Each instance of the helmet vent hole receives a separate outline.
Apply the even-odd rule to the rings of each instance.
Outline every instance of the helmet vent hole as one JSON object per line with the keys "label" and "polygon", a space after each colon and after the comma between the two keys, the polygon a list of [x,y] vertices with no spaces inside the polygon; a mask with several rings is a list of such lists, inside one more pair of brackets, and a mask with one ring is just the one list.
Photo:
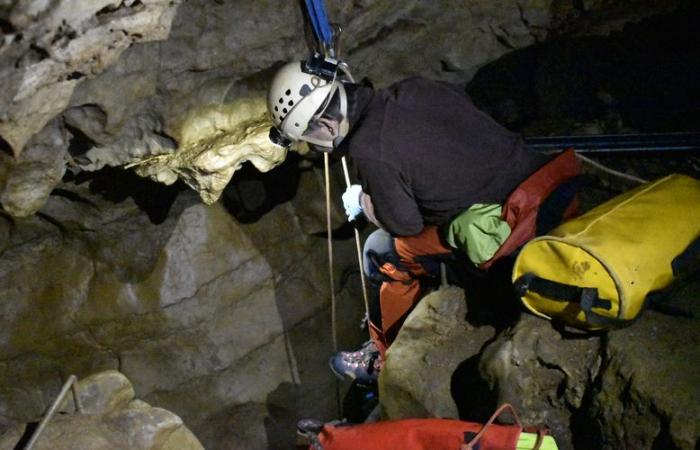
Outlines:
{"label": "helmet vent hole", "polygon": [[277,106],[275,106],[274,110],[276,111],[280,111],[279,110]]}
{"label": "helmet vent hole", "polygon": [[283,104],[283,102],[284,102],[282,98],[281,98],[277,101],[281,104]]}
{"label": "helmet vent hole", "polygon": [[287,108],[283,108],[283,113],[287,114],[286,113],[288,112]]}
{"label": "helmet vent hole", "polygon": [[289,106],[293,106],[294,103],[291,99],[288,103]]}
{"label": "helmet vent hole", "polygon": [[288,89],[285,91],[285,95],[289,96],[290,94],[291,96],[291,91],[292,90]]}
{"label": "helmet vent hole", "polygon": [[294,123],[295,127],[299,127],[299,123],[295,123],[295,125]]}

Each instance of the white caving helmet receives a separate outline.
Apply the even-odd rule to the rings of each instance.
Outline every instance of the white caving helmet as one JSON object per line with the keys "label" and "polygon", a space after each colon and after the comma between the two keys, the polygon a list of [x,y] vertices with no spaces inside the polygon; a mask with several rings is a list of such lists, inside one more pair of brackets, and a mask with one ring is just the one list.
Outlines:
{"label": "white caving helmet", "polygon": [[284,138],[295,142],[301,140],[326,148],[333,148],[333,142],[319,139],[303,135],[310,123],[321,116],[335,94],[339,94],[341,119],[339,134],[341,138],[347,134],[349,126],[347,118],[347,95],[342,83],[336,76],[330,81],[319,75],[305,71],[306,63],[302,61],[297,61],[286,64],[276,73],[268,93],[267,104],[272,121],[275,127]]}

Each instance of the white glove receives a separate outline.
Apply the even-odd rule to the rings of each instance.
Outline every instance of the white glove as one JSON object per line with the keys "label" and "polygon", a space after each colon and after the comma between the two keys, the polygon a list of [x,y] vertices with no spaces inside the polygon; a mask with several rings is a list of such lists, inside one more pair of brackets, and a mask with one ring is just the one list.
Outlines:
{"label": "white glove", "polygon": [[343,205],[347,216],[349,221],[355,220],[358,215],[362,213],[362,208],[360,204],[360,195],[362,192],[362,188],[359,184],[355,184],[348,187],[342,196]]}

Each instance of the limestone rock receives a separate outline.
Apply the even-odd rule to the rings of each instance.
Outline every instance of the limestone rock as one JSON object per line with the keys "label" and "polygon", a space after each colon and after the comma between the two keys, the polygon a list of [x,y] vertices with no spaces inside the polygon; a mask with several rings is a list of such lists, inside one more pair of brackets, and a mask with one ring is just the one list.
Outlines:
{"label": "limestone rock", "polygon": [[0,194],[0,201],[4,210],[14,217],[26,217],[38,211],[46,202],[51,192],[59,182],[65,171],[66,152],[64,148],[67,142],[66,134],[58,121],[52,121],[52,123],[31,139],[28,147],[8,172],[3,188]]}
{"label": "limestone rock", "polygon": [[[248,110],[237,101],[256,97],[260,104],[272,73],[283,61],[306,58],[302,14],[297,2],[232,2],[151,0],[147,2],[106,0],[92,2],[25,0],[10,2],[3,7],[3,32],[0,48],[0,77],[4,88],[0,96],[0,147],[19,158],[30,140],[53,119],[61,118],[71,139],[53,149],[62,156],[69,148],[77,169],[97,170],[105,166],[139,165],[138,173],[169,185],[179,179],[198,191],[205,203],[213,202],[241,163],[247,159],[264,171],[278,164],[286,155],[266,143],[262,110]],[[479,1],[463,5],[443,0],[434,2],[328,2],[332,20],[343,25],[342,50],[358,79],[368,76],[378,87],[414,74],[461,84],[469,80],[479,67],[511,50],[535,43],[582,20],[579,9],[585,9],[586,16],[616,8],[606,2],[566,5],[551,0]],[[36,212],[54,183],[53,165],[37,166],[31,172],[48,171],[47,176],[29,174],[19,167],[8,201],[9,213],[19,218]],[[624,11],[635,18],[672,8],[678,0],[669,0],[654,8],[628,0]],[[36,195],[18,194],[16,185],[28,186],[41,179]],[[200,133],[194,141],[183,140],[195,128]],[[20,208],[22,197],[30,201]],[[192,127],[195,122],[210,124]]]}
{"label": "limestone rock", "polygon": [[700,377],[697,372],[700,365],[700,308],[696,300],[700,291],[700,281],[678,286],[665,300],[693,314],[694,318],[671,316],[651,311],[645,312],[641,319],[632,326],[609,334],[604,371],[599,389],[594,396],[591,415],[604,425],[602,429],[602,440],[608,449],[623,448],[650,449],[662,448],[690,450],[696,449],[700,440]]}
{"label": "limestone rock", "polygon": [[[134,401],[135,393],[131,382],[121,373],[115,370],[110,370],[89,376],[77,382],[76,389],[82,409],[82,412],[86,414],[107,414],[119,409],[123,409],[128,406],[133,407],[132,401]],[[61,408],[70,412],[75,412],[73,397],[69,395],[64,401]]]}
{"label": "limestone rock", "polygon": [[[440,291],[425,298],[410,315],[390,350],[385,369],[380,378],[382,393],[381,402],[389,418],[412,416],[456,417],[455,410],[464,419],[483,422],[497,406],[505,402],[514,404],[524,424],[549,426],[561,449],[658,449],[694,449],[700,441],[700,423],[697,419],[700,391],[696,369],[700,363],[698,319],[664,315],[653,311],[646,311],[641,319],[628,328],[612,331],[602,336],[564,336],[547,321],[524,314],[517,324],[502,331],[482,348],[478,345],[471,351],[463,351],[455,341],[443,336],[480,336],[483,330],[468,329],[460,318],[463,313],[444,307],[448,301]],[[671,290],[666,301],[698,316],[697,296],[700,282],[688,280]],[[484,343],[492,332],[490,328],[484,339],[476,342]],[[444,392],[450,381],[452,394]],[[452,294],[452,301],[459,299],[460,293]],[[427,373],[438,378],[435,382]]]}
{"label": "limestone rock", "polygon": [[[160,155],[166,155],[174,152],[177,146],[174,140],[163,133],[162,118],[152,112],[135,114],[128,118],[118,138],[114,140],[107,138],[107,144],[99,144],[99,140],[84,154],[75,159],[82,170],[91,171],[99,170],[106,166],[123,166],[138,160]],[[90,105],[69,110],[69,120],[74,120],[80,130],[87,129],[93,131],[96,127],[100,132],[105,129],[99,125],[95,127],[95,120],[89,116],[91,111],[95,114],[95,108]],[[173,184],[177,177],[159,179],[151,177],[167,185]],[[98,114],[102,113],[102,109],[98,109]]]}
{"label": "limestone rock", "polygon": [[[54,416],[36,442],[35,449],[114,450],[125,448],[143,450],[203,450],[202,445],[176,415],[164,409],[151,407],[144,403],[130,402],[134,394],[133,388],[128,379],[118,372],[112,371],[96,374],[79,381],[78,394],[83,402],[83,413],[73,411],[71,414]],[[22,427],[15,427],[0,437],[0,449],[7,450],[14,448],[22,434]],[[72,401],[70,393],[65,402]]]}
{"label": "limestone rock", "polygon": [[[213,450],[224,443],[235,448],[283,448],[294,438],[293,426],[300,417],[333,417],[335,406],[335,379],[326,367],[331,350],[327,258],[324,238],[304,234],[291,201],[277,205],[253,223],[238,223],[220,203],[204,206],[192,192],[157,184],[124,170],[99,171],[90,182],[60,184],[60,193],[51,196],[41,214],[0,229],[7,245],[0,262],[0,313],[4,325],[0,330],[0,428],[33,420],[47,408],[61,384],[60,373],[76,373],[80,378],[101,370],[116,369],[128,376],[142,400],[177,413]],[[360,342],[361,297],[343,294],[339,297],[339,332],[342,348],[352,348]],[[355,255],[352,241],[336,244],[336,281]],[[244,405],[253,405],[258,414],[246,416],[246,420],[231,420]],[[124,393],[124,402],[130,396],[115,379],[110,390]],[[220,423],[228,424],[220,429],[210,429]]]}
{"label": "limestone rock", "polygon": [[380,376],[380,401],[385,415],[390,419],[416,417],[438,417],[459,418],[459,413],[451,392],[453,374],[463,361],[478,354],[480,349],[486,341],[493,337],[495,331],[490,327],[472,327],[465,321],[466,305],[463,290],[456,287],[449,287],[432,293],[421,300],[402,327],[396,340],[389,349],[386,362]]}
{"label": "limestone rock", "polygon": [[500,334],[496,340],[486,346],[480,357],[479,370],[480,376],[493,394],[497,404],[508,403],[514,405],[525,424],[548,424],[561,448],[572,448],[571,425],[571,412],[581,409],[584,397],[596,378],[602,361],[601,346],[598,338],[580,339],[565,339],[546,322],[526,314],[513,329]]}
{"label": "limestone rock", "polygon": [[8,28],[11,32],[3,41],[0,76],[4,87],[0,102],[4,108],[0,123],[0,135],[18,157],[29,139],[67,106],[74,89],[83,77],[96,75],[117,61],[119,55],[135,41],[161,40],[167,37],[178,1],[123,2],[114,0],[86,2],[71,0],[52,2],[27,0],[15,2],[10,10]]}
{"label": "limestone rock", "polygon": [[205,204],[211,204],[218,199],[234,173],[244,162],[249,161],[261,172],[267,172],[282,162],[286,155],[286,149],[275,145],[270,142],[268,135],[271,123],[267,117],[264,98],[261,96],[254,99],[242,99],[226,105],[210,107],[192,111],[182,126],[180,147],[176,153],[168,155],[137,159],[127,167],[135,166],[137,173],[165,184],[172,184],[179,178],[199,193]]}

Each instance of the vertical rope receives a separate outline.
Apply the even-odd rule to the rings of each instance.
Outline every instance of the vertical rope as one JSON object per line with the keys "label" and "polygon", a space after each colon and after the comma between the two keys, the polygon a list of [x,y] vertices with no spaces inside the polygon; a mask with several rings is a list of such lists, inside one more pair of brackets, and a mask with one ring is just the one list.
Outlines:
{"label": "vertical rope", "polygon": [[[358,228],[353,226],[355,235],[356,249],[360,271],[363,297],[366,317],[369,322],[369,307],[367,285],[364,267],[361,242]],[[346,188],[350,186],[350,180],[346,157],[344,155],[341,160],[343,169],[346,186]]]}
{"label": "vertical rope", "polygon": [[324,153],[325,195],[326,193],[326,214],[327,236],[328,257],[329,269],[329,277],[331,300],[332,341],[334,353],[338,351],[336,317],[336,304],[333,263],[332,229],[331,218],[331,201],[330,192],[331,194],[330,183],[329,157],[328,153]]}
{"label": "vertical rope", "polygon": [[[329,154],[324,152],[324,164],[326,207],[327,243],[329,271],[329,278],[331,298],[331,323],[333,354],[338,353],[337,330],[337,307],[336,302],[333,263],[332,228],[331,219],[331,206],[330,171]],[[342,417],[342,409],[340,397],[340,383],[336,378],[336,398],[338,417]]]}

